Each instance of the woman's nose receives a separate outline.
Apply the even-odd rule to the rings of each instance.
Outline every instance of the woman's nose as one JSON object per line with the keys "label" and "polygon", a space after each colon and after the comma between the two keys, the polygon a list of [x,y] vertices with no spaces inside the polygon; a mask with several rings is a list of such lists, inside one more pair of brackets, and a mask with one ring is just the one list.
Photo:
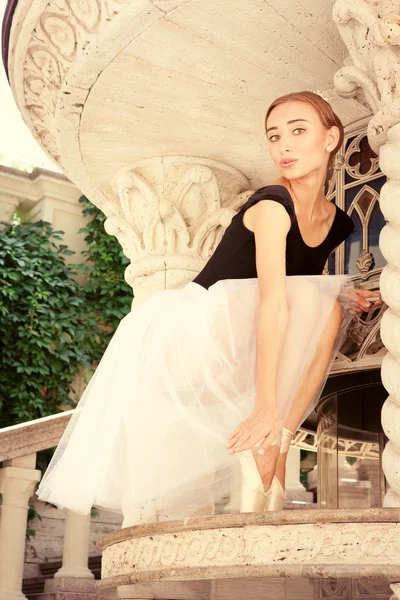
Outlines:
{"label": "woman's nose", "polygon": [[282,144],[280,148],[280,152],[281,154],[285,154],[291,151],[292,149],[289,144]]}
{"label": "woman's nose", "polygon": [[292,149],[292,145],[288,139],[283,137],[282,137],[280,141],[280,152],[281,154],[285,154],[291,151]]}

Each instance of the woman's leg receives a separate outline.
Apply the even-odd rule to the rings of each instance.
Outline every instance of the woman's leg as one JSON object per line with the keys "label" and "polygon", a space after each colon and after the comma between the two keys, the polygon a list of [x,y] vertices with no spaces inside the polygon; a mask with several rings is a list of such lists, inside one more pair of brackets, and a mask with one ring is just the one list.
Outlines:
{"label": "woman's leg", "polygon": [[[301,423],[301,419],[315,396],[323,380],[327,370],[334,346],[342,321],[342,312],[340,304],[336,301],[328,321],[323,331],[314,356],[299,388],[284,423],[284,427],[295,432]],[[287,452],[279,455],[275,473],[284,488]]]}

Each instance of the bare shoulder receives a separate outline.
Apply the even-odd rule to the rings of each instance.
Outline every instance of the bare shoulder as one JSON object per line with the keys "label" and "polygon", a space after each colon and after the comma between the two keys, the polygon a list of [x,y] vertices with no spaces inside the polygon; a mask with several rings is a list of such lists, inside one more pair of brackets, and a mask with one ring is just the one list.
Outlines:
{"label": "bare shoulder", "polygon": [[270,202],[267,198],[248,208],[243,215],[243,225],[255,234],[257,229],[258,231],[267,229],[272,231],[273,229],[282,230],[286,235],[289,230],[291,223],[289,215],[283,205],[271,198]]}

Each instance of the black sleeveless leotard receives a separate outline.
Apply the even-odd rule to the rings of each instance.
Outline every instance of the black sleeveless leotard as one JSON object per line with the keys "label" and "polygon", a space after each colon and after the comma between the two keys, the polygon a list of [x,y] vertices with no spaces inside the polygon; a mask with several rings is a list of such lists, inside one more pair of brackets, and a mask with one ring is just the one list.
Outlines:
{"label": "black sleeveless leotard", "polygon": [[308,246],[302,238],[296,218],[294,205],[289,191],[283,185],[271,185],[261,188],[252,195],[233,218],[216,249],[203,269],[193,281],[208,289],[216,281],[227,279],[257,278],[255,240],[254,233],[247,229],[243,223],[243,215],[246,210],[261,200],[273,200],[283,205],[287,211],[291,220],[291,227],[287,235],[286,252],[286,275],[315,275],[322,274],[324,266],[330,253],[354,231],[354,225],[352,219],[340,208],[336,206],[336,214],[330,230],[323,242],[315,247]]}

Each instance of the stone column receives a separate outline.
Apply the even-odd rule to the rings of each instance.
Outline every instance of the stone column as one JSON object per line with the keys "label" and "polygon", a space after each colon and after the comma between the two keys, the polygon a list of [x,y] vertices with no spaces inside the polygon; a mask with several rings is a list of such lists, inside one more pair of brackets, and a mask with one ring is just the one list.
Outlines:
{"label": "stone column", "polygon": [[88,567],[89,537],[90,533],[91,515],[82,515],[66,509],[64,537],[63,561],[61,567],[54,576],[56,578],[71,578],[94,579],[94,576]]}
{"label": "stone column", "polygon": [[338,71],[335,77],[335,87],[340,96],[353,97],[370,108],[373,114],[368,126],[368,137],[371,148],[380,155],[380,168],[388,179],[381,191],[380,206],[387,223],[380,234],[380,248],[388,263],[381,274],[380,287],[385,301],[389,307],[382,319],[381,328],[382,340],[389,352],[384,359],[382,367],[382,381],[389,394],[382,411],[382,424],[389,441],[383,455],[383,468],[390,487],[385,499],[385,506],[400,506],[400,273],[400,103],[399,96],[400,66],[398,59],[398,48],[400,41],[400,17],[397,3],[393,0],[384,2],[370,3],[365,0],[336,0],[333,11],[333,18],[348,49],[350,56],[346,66]]}
{"label": "stone column", "polygon": [[27,519],[30,498],[33,494],[37,483],[40,479],[41,475],[40,471],[35,469],[36,463],[36,454],[31,454],[23,457],[5,461],[4,466],[0,471],[0,491],[2,495],[0,526],[0,600],[25,600],[22,589]]}
{"label": "stone column", "polygon": [[198,157],[176,156],[152,158],[137,162],[123,168],[116,175],[113,182],[113,189],[119,200],[120,210],[106,220],[105,227],[108,233],[117,237],[131,263],[126,272],[126,280],[134,287],[135,303],[142,301],[156,291],[183,286],[194,278],[213,252],[234,215],[250,194],[248,181],[238,170],[216,161]]}

